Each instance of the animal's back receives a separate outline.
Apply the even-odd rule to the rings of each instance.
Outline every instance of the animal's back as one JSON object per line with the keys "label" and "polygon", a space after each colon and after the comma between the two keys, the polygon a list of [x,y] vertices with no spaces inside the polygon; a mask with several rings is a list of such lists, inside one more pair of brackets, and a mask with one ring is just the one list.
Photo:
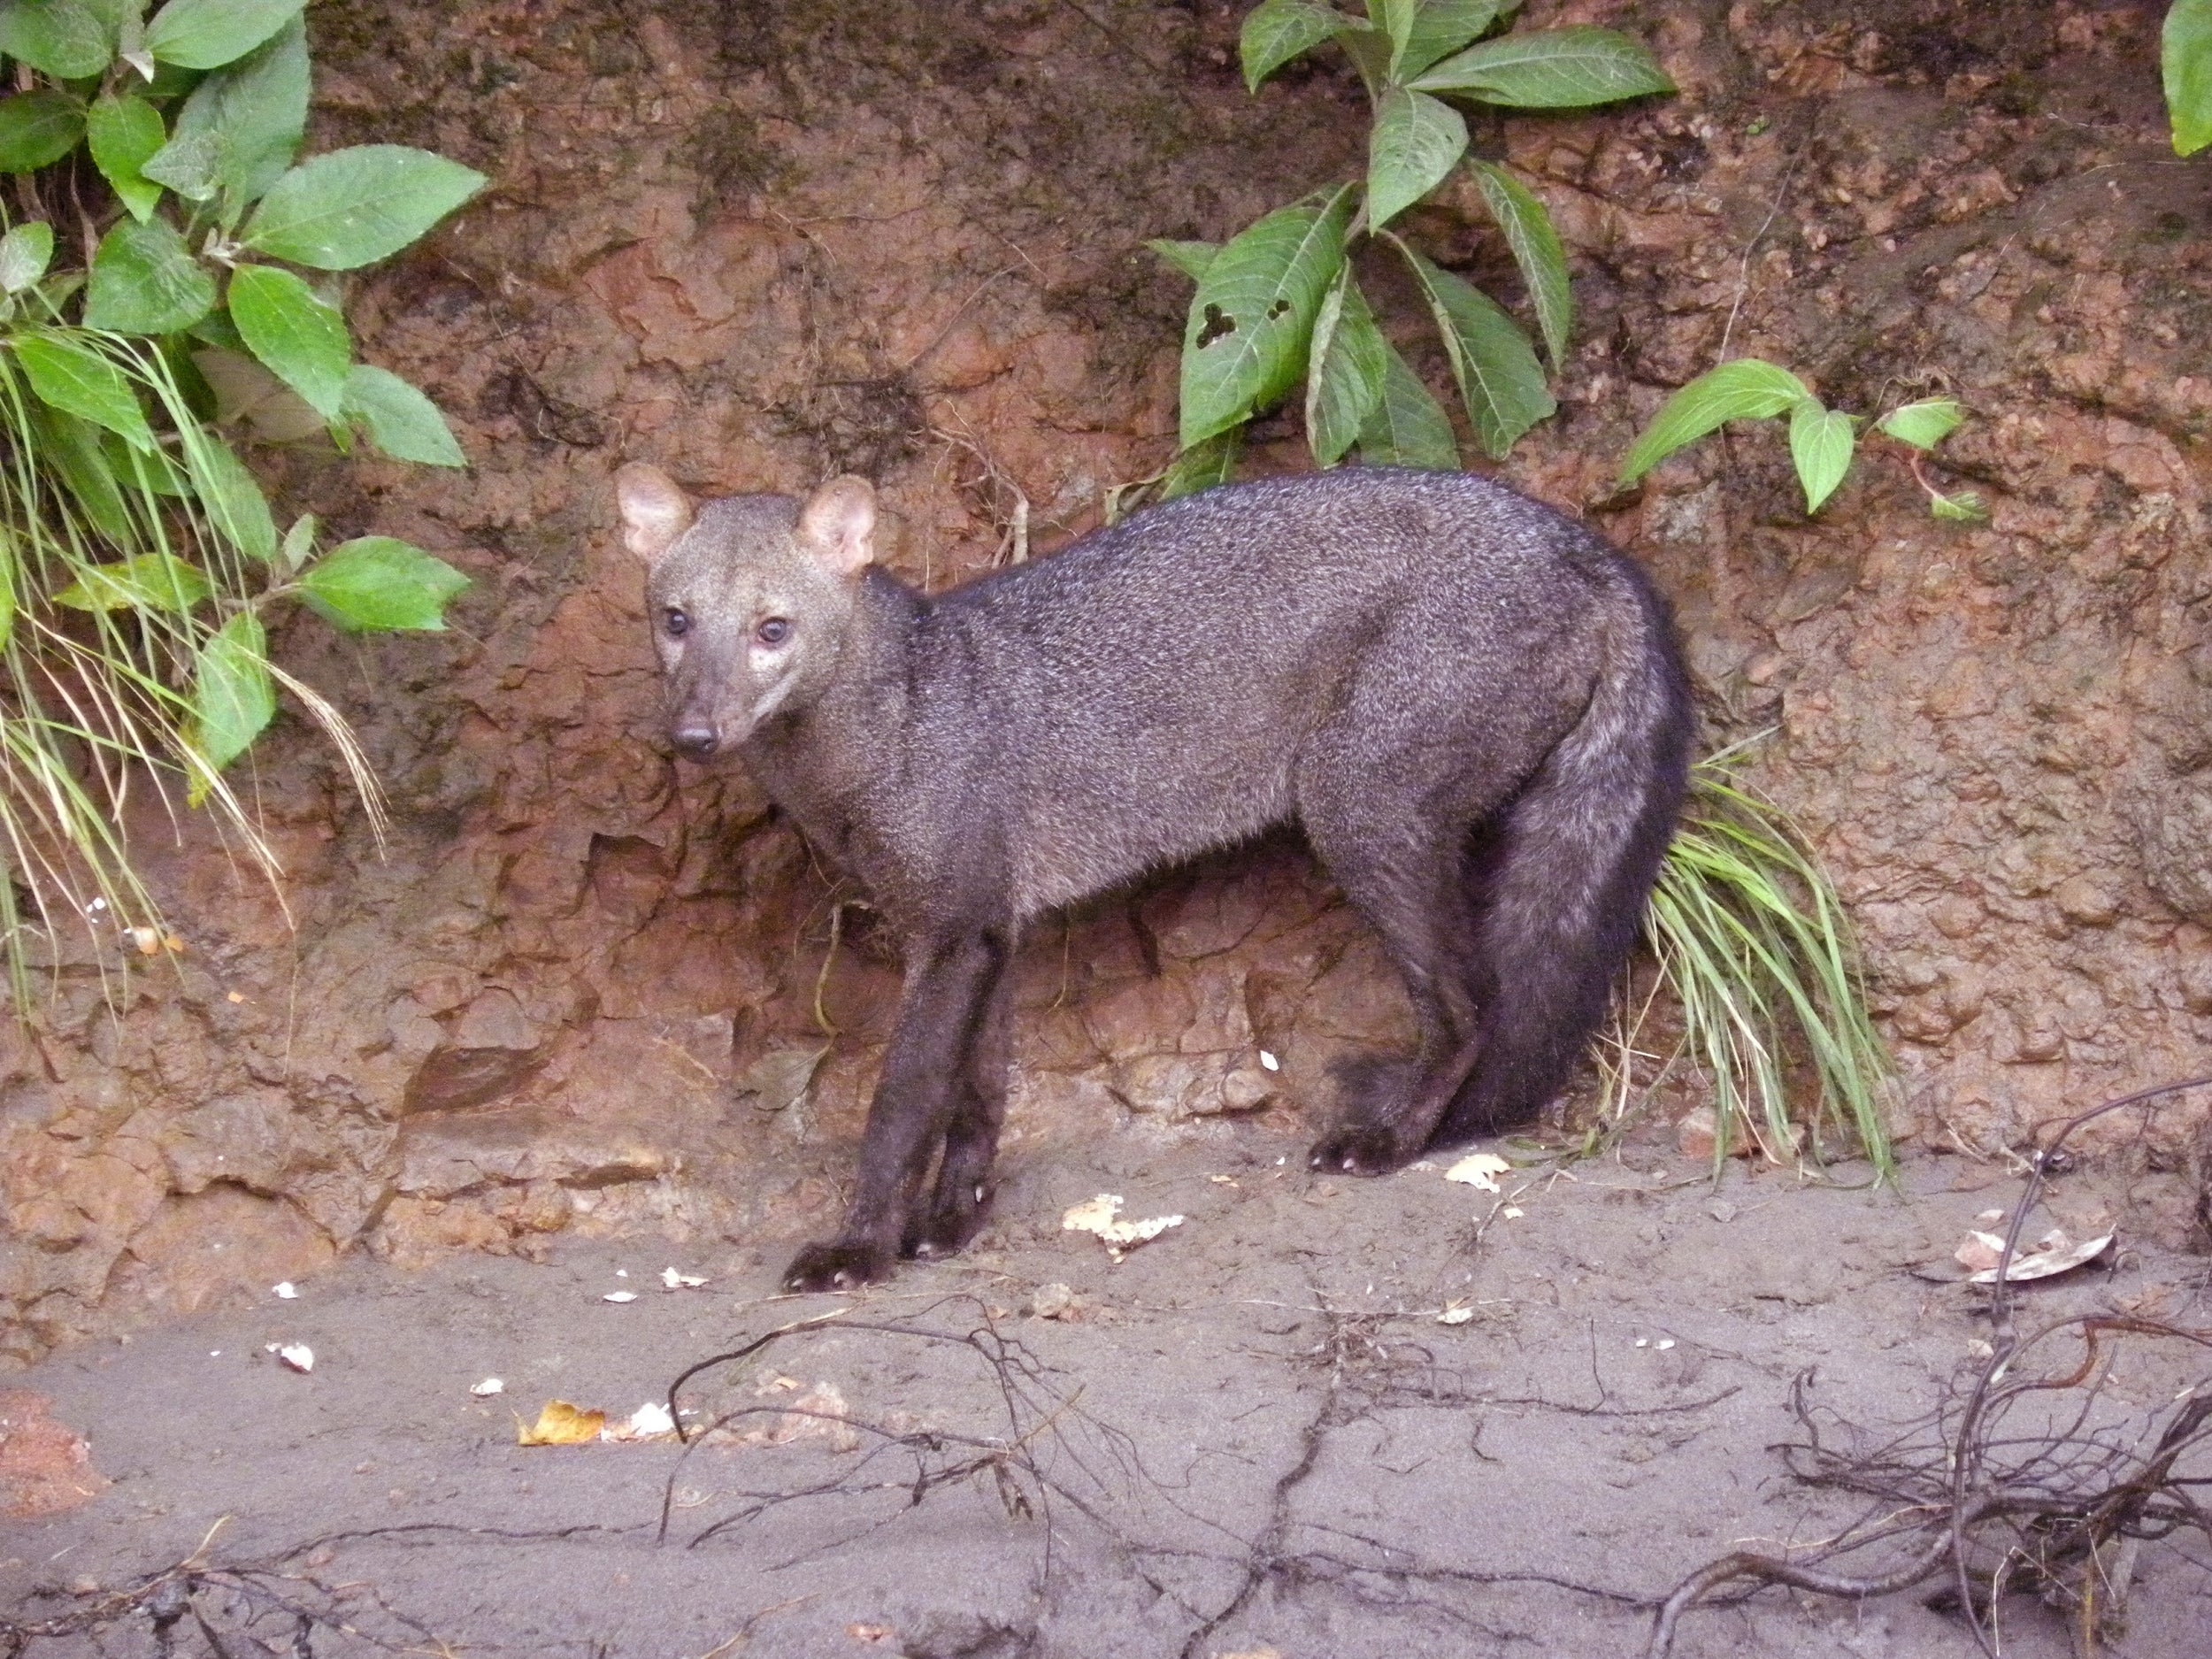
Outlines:
{"label": "animal's back", "polygon": [[1586,701],[1601,656],[1596,635],[1630,593],[1618,554],[1571,520],[1502,487],[1465,474],[1358,468],[1223,488],[1149,511],[1050,557],[947,593],[932,606],[920,649],[950,668],[918,725],[926,740],[934,724],[947,741],[926,747],[964,757],[943,780],[1014,804],[1006,832],[1020,912],[1070,900],[1152,866],[1244,837],[1294,814],[1294,772],[1307,744],[1356,701],[1379,748],[1429,726],[1441,741],[1462,718],[1538,718],[1548,748]]}

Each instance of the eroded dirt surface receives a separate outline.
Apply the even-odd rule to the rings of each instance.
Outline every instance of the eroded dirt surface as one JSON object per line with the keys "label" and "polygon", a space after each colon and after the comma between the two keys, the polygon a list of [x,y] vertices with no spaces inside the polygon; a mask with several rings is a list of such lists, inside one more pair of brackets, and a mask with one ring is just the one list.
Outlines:
{"label": "eroded dirt surface", "polygon": [[[997,1219],[977,1249],[851,1300],[766,1294],[792,1239],[748,1248],[560,1240],[543,1262],[450,1256],[411,1273],[357,1256],[294,1300],[196,1315],[119,1344],[81,1344],[19,1380],[50,1397],[114,1484],[73,1513],[8,1528],[0,1591],[21,1617],[80,1617],[195,1556],[195,1609],[282,1650],[297,1622],[273,1596],[354,1628],[318,1625],[311,1651],[700,1655],[1631,1655],[1643,1651],[1642,1604],[1706,1562],[1736,1549],[1809,1546],[1868,1512],[1868,1502],[1784,1479],[1776,1446],[1804,1436],[1788,1402],[1795,1386],[1834,1445],[1898,1437],[1978,1367],[1990,1333],[1982,1292],[1916,1271],[2018,1191],[2001,1171],[1925,1160],[1902,1195],[1805,1187],[1775,1173],[1731,1177],[1638,1148],[1564,1172],[1520,1171],[1492,1195],[1419,1168],[1380,1182],[1314,1182],[1295,1168],[1300,1144],[1248,1127],[1217,1146],[1141,1150],[1125,1141],[1017,1161]],[[1950,1659],[1978,1651],[1961,1623],[1903,1596],[1859,1605],[1779,1594],[1692,1617],[1681,1654]],[[2202,1259],[2173,1256],[2141,1233],[2124,1187],[2062,1178],[2036,1222],[2122,1231],[2104,1263],[2023,1294],[2027,1324],[2096,1310],[2203,1323]],[[671,1443],[521,1448],[516,1423],[554,1398],[610,1411],[660,1400],[683,1367],[833,1311],[837,1317],[701,1376],[679,1398],[728,1435],[686,1453]],[[2205,1376],[2188,1345],[2123,1337],[2094,1397],[2077,1389],[2008,1424],[2014,1435],[2124,1425],[2124,1440]],[[2124,1637],[2103,1651],[2137,1659],[2194,1659],[2212,1616],[2212,1575],[2199,1540],[2145,1550]],[[1187,1218],[1120,1263],[1058,1224],[1064,1210],[1102,1191]],[[150,1654],[151,1618],[141,1606],[26,1655]],[[2003,1647],[2024,1659],[2072,1653],[2058,1615],[2021,1594],[2001,1609]],[[285,1369],[267,1350],[305,1342],[311,1373]],[[2053,1375],[2080,1350],[2060,1343],[2044,1356]],[[707,1282],[663,1288],[672,1265]]]}

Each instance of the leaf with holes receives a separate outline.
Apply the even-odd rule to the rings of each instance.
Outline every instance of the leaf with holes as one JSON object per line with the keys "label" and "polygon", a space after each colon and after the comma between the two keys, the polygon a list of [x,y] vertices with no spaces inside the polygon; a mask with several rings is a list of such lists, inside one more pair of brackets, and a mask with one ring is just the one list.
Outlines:
{"label": "leaf with holes", "polygon": [[468,578],[448,564],[403,541],[384,536],[365,536],[344,542],[309,566],[297,580],[307,605],[342,629],[349,631],[443,630],[445,603],[471,585]]}
{"label": "leaf with holes", "polygon": [[1556,410],[1529,337],[1496,303],[1457,276],[1441,269],[1397,239],[1390,237],[1414,270],[1434,315],[1476,435],[1488,455],[1502,458],[1525,432]]}
{"label": "leaf with holes", "polygon": [[1732,419],[1772,417],[1812,398],[1809,391],[1795,375],[1762,359],[1742,358],[1725,363],[1687,383],[1668,399],[1624,457],[1621,475],[1623,483],[1633,482],[1669,456]]}
{"label": "leaf with holes", "polygon": [[377,449],[393,458],[440,466],[458,467],[467,465],[466,458],[441,411],[428,396],[398,375],[373,365],[355,365],[345,385],[342,413],[359,426]]}
{"label": "leaf with holes", "polygon": [[1344,240],[1358,187],[1346,183],[1320,205],[1300,204],[1270,213],[1225,243],[1202,277],[1190,307],[1181,364],[1180,442],[1185,449],[1242,421],[1277,401],[1297,382],[1304,371],[1315,316],[1344,257]]}
{"label": "leaf with holes", "polygon": [[1791,408],[1790,444],[1793,462],[1806,496],[1808,514],[1816,512],[1839,486],[1849,469],[1855,448],[1855,426],[1852,418],[1842,411],[1828,410],[1809,396]]}
{"label": "leaf with holes", "polygon": [[354,146],[312,157],[276,180],[241,233],[245,246],[270,256],[320,269],[348,270],[385,257],[414,242],[487,183],[484,174],[431,152],[403,145]]}
{"label": "leaf with holes", "polygon": [[1309,445],[1318,465],[1335,465],[1358,440],[1362,429],[1382,399],[1389,350],[1348,263],[1323,302],[1315,326],[1305,412]]}
{"label": "leaf with holes", "polygon": [[46,404],[112,431],[138,449],[152,448],[155,439],[130,382],[112,363],[95,350],[63,333],[40,329],[15,334],[12,343],[35,393]]}
{"label": "leaf with holes", "polygon": [[1359,432],[1357,444],[1363,462],[1434,470],[1457,470],[1461,461],[1448,414],[1416,373],[1385,340],[1386,364],[1381,396]]}
{"label": "leaf with holes", "polygon": [[158,334],[180,332],[197,323],[213,309],[217,299],[214,279],[193,257],[177,229],[158,216],[142,222],[130,219],[117,223],[103,238],[95,256],[88,284],[84,318],[87,326],[126,333]]}
{"label": "leaf with holes", "polygon": [[1369,25],[1315,0],[1267,0],[1246,17],[1240,34],[1240,56],[1248,90],[1256,93],[1261,84],[1280,66],[1343,32],[1368,30]]}
{"label": "leaf with holes", "polygon": [[228,288],[227,306],[231,319],[254,356],[329,421],[340,418],[351,363],[351,341],[342,311],[320,299],[298,275],[273,266],[249,264],[234,270]]}
{"label": "leaf with holes", "polygon": [[1573,318],[1573,301],[1563,245],[1542,201],[1507,169],[1491,162],[1478,161],[1472,170],[1486,206],[1506,237],[1528,290],[1554,370],[1560,368],[1569,344]]}
{"label": "leaf with holes", "polygon": [[1456,92],[1492,104],[1525,108],[1581,108],[1636,96],[1674,92],[1675,85],[1640,42],[1617,31],[1589,26],[1517,33],[1477,45],[1444,60],[1409,83],[1418,91]]}
{"label": "leaf with holes", "polygon": [[1448,105],[1427,95],[1393,87],[1383,95],[1371,133],[1367,201],[1370,229],[1379,229],[1402,211],[1418,201],[1449,173],[1467,148],[1468,135],[1464,117]]}
{"label": "leaf with holes", "polygon": [[251,745],[274,716],[277,700],[267,659],[265,632],[258,618],[249,610],[234,616],[203,644],[196,659],[192,695],[193,736],[211,768],[219,771]]}

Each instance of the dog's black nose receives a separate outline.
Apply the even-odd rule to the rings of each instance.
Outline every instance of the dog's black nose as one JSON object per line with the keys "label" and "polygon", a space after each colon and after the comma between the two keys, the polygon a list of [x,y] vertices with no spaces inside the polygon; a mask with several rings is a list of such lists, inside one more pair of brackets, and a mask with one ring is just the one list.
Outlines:
{"label": "dog's black nose", "polygon": [[714,726],[705,724],[687,724],[675,729],[671,736],[677,749],[687,757],[698,762],[711,758],[718,745],[718,737]]}

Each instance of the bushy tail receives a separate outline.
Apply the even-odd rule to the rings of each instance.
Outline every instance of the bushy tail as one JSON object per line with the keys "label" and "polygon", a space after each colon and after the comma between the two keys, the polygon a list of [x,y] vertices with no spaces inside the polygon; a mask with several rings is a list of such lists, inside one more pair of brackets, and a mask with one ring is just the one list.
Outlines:
{"label": "bushy tail", "polygon": [[1648,895],[1674,831],[1686,786],[1694,718],[1689,687],[1665,603],[1637,568],[1622,559],[1601,678],[1584,716],[1521,793],[1481,832],[1471,853],[1482,1029],[1479,1059],[1432,1141],[1444,1144],[1492,1132],[1532,1117],[1563,1087],[1606,1009],[1615,975],[1633,947]]}

